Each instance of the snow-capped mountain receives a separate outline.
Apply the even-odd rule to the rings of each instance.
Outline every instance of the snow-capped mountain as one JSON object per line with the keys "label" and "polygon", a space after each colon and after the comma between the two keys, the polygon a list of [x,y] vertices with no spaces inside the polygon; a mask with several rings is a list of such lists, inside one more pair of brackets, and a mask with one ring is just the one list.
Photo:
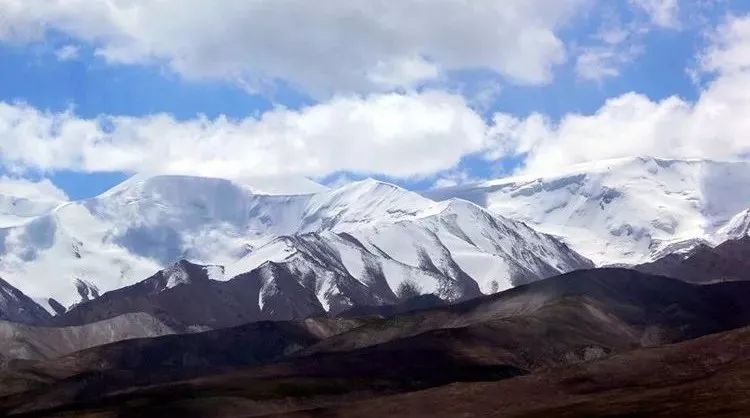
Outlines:
{"label": "snow-capped mountain", "polygon": [[446,300],[453,301],[495,292],[570,270],[589,266],[588,262],[551,237],[534,231],[524,224],[492,215],[478,206],[465,201],[452,200],[432,206],[413,218],[364,226],[344,232],[326,231],[281,237],[249,254],[226,268],[229,276],[252,270],[269,260],[287,266],[299,276],[305,278],[304,286],[315,292],[326,310],[339,311],[355,305],[375,305],[398,301],[397,289],[405,282],[413,285],[423,292],[435,294]]}
{"label": "snow-capped mountain", "polygon": [[438,200],[456,197],[471,201],[497,214],[526,222],[537,230],[559,237],[577,251],[599,265],[618,264],[636,264],[652,260],[664,254],[687,249],[701,242],[717,243],[718,235],[742,228],[744,215],[735,215],[750,206],[750,162],[721,162],[702,160],[671,160],[655,158],[636,157],[581,164],[555,175],[538,177],[532,176],[514,177],[427,192],[425,196]]}
{"label": "snow-capped mountain", "polygon": [[[436,292],[452,300],[504,289],[509,286],[590,265],[587,261],[550,236],[537,233],[521,223],[492,215],[476,205],[459,201],[438,203],[393,185],[366,179],[330,191],[304,182],[283,183],[273,189],[295,194],[269,194],[269,188],[235,180],[162,175],[135,177],[93,199],[63,204],[23,225],[0,230],[0,273],[12,284],[38,300],[52,298],[67,307],[139,281],[183,258],[202,264],[226,266],[226,272],[215,269],[213,280],[227,280],[272,262],[295,273],[305,289],[313,289],[317,303],[327,308],[343,309],[357,303],[386,303],[394,300],[397,289],[405,281],[413,282],[425,292]],[[263,297],[273,297],[276,283],[271,277],[264,286]]]}

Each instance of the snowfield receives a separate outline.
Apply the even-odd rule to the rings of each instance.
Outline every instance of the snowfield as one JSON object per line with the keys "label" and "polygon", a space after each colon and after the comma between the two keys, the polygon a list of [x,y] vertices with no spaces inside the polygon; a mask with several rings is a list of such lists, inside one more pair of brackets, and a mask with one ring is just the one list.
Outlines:
{"label": "snowfield", "polygon": [[602,161],[574,166],[565,172],[545,177],[524,176],[494,180],[472,185],[430,191],[423,194],[433,199],[462,198],[473,202],[497,214],[525,222],[539,231],[559,237],[576,251],[600,265],[624,264],[629,265],[650,261],[666,253],[687,250],[699,242],[717,244],[732,235],[747,233],[747,210],[750,205],[750,162],[720,162],[704,160],[671,160],[647,157],[637,157]]}

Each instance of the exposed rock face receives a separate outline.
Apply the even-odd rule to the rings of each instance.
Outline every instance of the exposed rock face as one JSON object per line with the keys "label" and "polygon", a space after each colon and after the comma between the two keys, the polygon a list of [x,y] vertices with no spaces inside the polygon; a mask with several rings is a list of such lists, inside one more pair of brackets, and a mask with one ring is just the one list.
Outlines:
{"label": "exposed rock face", "polygon": [[638,270],[654,274],[659,274],[695,283],[712,283],[725,281],[750,280],[750,236],[744,236],[740,238],[728,240],[717,246],[701,245],[686,253],[678,253],[670,254],[653,262],[640,265],[636,267]]}

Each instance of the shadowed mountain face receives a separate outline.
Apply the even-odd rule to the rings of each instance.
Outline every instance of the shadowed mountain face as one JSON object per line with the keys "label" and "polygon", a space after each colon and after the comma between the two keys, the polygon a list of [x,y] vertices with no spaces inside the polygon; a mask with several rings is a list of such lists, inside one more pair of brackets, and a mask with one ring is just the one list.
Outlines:
{"label": "shadowed mountain face", "polygon": [[48,322],[51,318],[50,314],[39,305],[31,299],[5,281],[0,278],[0,320],[9,321],[27,324],[43,324]]}
{"label": "shadowed mountain face", "polygon": [[[66,313],[54,318],[55,324],[66,325],[79,324],[101,320],[129,312],[148,312],[176,329],[193,330],[228,327],[259,320],[289,320],[325,315],[323,308],[312,298],[307,296],[291,272],[282,265],[268,263],[252,272],[224,282],[210,279],[205,267],[182,261],[168,269],[164,270],[145,280],[134,285],[106,293],[98,298],[76,306]],[[270,276],[283,291],[277,293],[274,303],[258,305],[264,283]]]}
{"label": "shadowed mountain face", "polygon": [[713,248],[707,245],[702,245],[696,248],[688,254],[670,254],[656,261],[637,266],[638,270],[648,273],[657,274],[678,278],[693,283],[711,283],[725,281],[750,280],[750,236],[745,236],[740,238],[727,241]]}
{"label": "shadowed mountain face", "polygon": [[304,417],[372,417],[395,416],[423,417],[490,416],[539,418],[549,417],[745,417],[750,409],[750,328],[743,328],[680,343],[651,349],[642,349],[614,356],[603,360],[554,369],[541,373],[495,382],[459,383],[427,390],[302,411],[283,416]]}
{"label": "shadowed mountain face", "polygon": [[431,294],[421,295],[410,298],[400,303],[391,305],[371,306],[358,306],[343,312],[338,315],[340,317],[350,318],[374,316],[374,317],[389,318],[401,314],[435,308],[447,305],[445,301],[441,299],[438,296]]}
{"label": "shadowed mountain face", "polygon": [[517,327],[510,333],[519,332],[528,333],[530,337],[535,331],[552,342],[559,341],[549,334],[557,328],[563,340],[573,335],[611,335],[625,345],[651,345],[682,340],[743,325],[749,321],[748,307],[750,303],[743,296],[750,288],[750,283],[740,282],[701,286],[693,285],[677,280],[624,269],[594,269],[575,272],[512,289],[505,292],[442,308],[398,316],[378,326],[364,327],[323,342],[317,349],[321,351],[337,351],[355,349],[424,334],[434,330],[453,330],[489,324],[502,327]]}
{"label": "shadowed mountain face", "polygon": [[621,269],[599,269],[571,273],[460,304],[395,315],[387,319],[332,319],[282,323],[260,323],[196,334],[127,341],[75,353],[57,361],[25,364],[0,375],[0,383],[13,388],[0,402],[2,413],[61,414],[95,412],[110,416],[121,414],[137,416],[165,416],[188,412],[200,416],[262,415],[329,406],[379,396],[387,396],[457,382],[496,381],[516,382],[518,375],[534,375],[550,368],[573,367],[645,347],[677,342],[750,324],[750,281],[699,286],[668,278]]}

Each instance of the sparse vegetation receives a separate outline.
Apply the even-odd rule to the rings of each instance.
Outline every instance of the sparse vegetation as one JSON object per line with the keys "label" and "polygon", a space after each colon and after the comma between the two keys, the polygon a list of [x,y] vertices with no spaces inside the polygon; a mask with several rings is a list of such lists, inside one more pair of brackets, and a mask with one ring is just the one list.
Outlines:
{"label": "sparse vegetation", "polygon": [[404,301],[421,295],[422,291],[421,287],[414,281],[410,279],[407,279],[400,284],[396,290],[396,294],[401,301]]}

